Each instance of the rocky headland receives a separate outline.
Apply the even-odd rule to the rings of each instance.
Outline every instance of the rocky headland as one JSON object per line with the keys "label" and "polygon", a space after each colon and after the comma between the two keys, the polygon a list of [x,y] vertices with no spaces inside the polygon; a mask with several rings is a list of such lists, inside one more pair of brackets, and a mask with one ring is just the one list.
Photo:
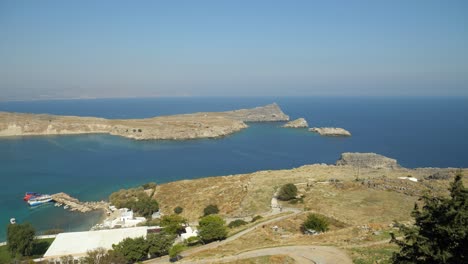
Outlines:
{"label": "rocky headland", "polygon": [[307,121],[303,118],[299,118],[294,120],[293,120],[283,125],[282,127],[289,128],[308,128],[308,125]]}
{"label": "rocky headland", "polygon": [[223,112],[206,112],[139,119],[110,119],[91,117],[65,116],[42,114],[33,114],[0,112],[0,136],[57,135],[102,133],[121,136],[138,140],[160,139],[177,140],[204,138],[214,138],[229,135],[248,127],[245,122],[262,122],[289,121],[289,116],[285,115],[277,104],[271,104],[261,107]]}
{"label": "rocky headland", "polygon": [[397,169],[401,167],[398,163],[396,159],[389,158],[375,153],[342,153],[340,159],[336,163],[336,165],[341,166],[351,166],[364,168],[379,169]]}
{"label": "rocky headland", "polygon": [[323,136],[351,136],[351,133],[348,131],[342,128],[328,127],[313,127],[315,128],[310,128],[309,131],[317,133]]}

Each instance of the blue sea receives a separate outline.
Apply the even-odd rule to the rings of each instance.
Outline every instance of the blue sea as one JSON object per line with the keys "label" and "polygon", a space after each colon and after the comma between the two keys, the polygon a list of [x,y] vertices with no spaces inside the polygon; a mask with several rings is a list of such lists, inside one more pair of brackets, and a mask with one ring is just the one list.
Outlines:
{"label": "blue sea", "polygon": [[60,228],[68,231],[88,229],[103,217],[98,213],[83,214],[70,212],[52,205],[30,209],[22,200],[25,191],[48,193],[65,192],[82,200],[105,200],[111,192],[149,182],[163,183],[177,180],[252,172],[262,170],[291,168],[314,163],[334,163],[342,152],[374,152],[395,158],[405,167],[468,167],[468,98],[400,97],[327,97],[195,98],[180,98],[109,99],[40,101],[24,102],[0,102],[0,111],[8,111],[65,115],[94,116],[108,118],[139,118],[204,111],[222,111],[259,106],[275,102],[292,118],[305,117],[311,126],[336,126],[348,129],[354,135],[348,138],[332,137],[322,137],[303,129],[287,129],[279,127],[284,123],[250,123],[248,129],[224,138],[181,141],[136,141],[116,136],[102,135],[47,136],[0,138],[0,241],[5,240],[6,227],[11,217],[15,217],[19,222],[31,222],[39,232],[54,228]]}

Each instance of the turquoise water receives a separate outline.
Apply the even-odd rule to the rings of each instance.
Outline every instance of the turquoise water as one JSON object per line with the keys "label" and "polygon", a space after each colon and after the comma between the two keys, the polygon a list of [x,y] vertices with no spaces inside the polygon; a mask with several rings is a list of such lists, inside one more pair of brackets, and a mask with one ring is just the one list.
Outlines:
{"label": "turquoise water", "polygon": [[341,153],[349,151],[375,152],[395,158],[405,167],[468,167],[468,143],[465,138],[468,133],[468,98],[317,98],[179,98],[16,102],[0,102],[0,111],[9,111],[96,116],[111,118],[135,118],[202,111],[218,111],[257,106],[276,101],[291,118],[305,117],[311,126],[339,126],[350,130],[354,135],[349,138],[333,138],[321,137],[301,129],[280,129],[281,123],[251,123],[249,128],[233,135],[219,139],[180,141],[138,141],[107,135],[88,135],[4,138],[0,140],[0,222],[5,228],[0,228],[0,241],[5,239],[5,229],[10,218],[15,217],[19,222],[30,221],[39,231],[55,228],[60,228],[71,231],[89,229],[101,216],[97,213],[87,214],[73,213],[60,208],[49,206],[31,209],[22,200],[25,191],[34,191],[46,193],[66,192],[82,200],[93,200],[106,199],[110,192],[152,181],[162,183],[176,180],[251,172],[260,170],[290,168],[313,163],[334,163]]}

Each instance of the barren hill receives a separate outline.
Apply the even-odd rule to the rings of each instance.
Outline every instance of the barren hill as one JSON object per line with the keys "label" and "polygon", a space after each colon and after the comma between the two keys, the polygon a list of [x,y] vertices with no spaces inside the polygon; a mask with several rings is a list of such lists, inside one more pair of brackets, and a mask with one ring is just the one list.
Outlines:
{"label": "barren hill", "polygon": [[109,119],[90,117],[65,116],[42,114],[31,114],[0,112],[0,136],[48,135],[80,134],[93,133],[105,133],[139,140],[152,139],[168,139],[177,140],[203,138],[212,138],[224,136],[237,132],[247,127],[246,122],[288,121],[289,117],[282,112],[278,105],[274,104],[270,104],[262,107],[223,112],[212,112],[177,115],[138,119]]}

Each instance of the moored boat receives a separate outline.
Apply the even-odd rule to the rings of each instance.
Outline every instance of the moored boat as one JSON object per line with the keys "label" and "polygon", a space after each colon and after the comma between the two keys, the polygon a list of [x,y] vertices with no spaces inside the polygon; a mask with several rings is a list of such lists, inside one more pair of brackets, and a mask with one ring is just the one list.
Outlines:
{"label": "moored boat", "polygon": [[31,198],[28,200],[28,204],[31,206],[35,206],[47,203],[52,201],[52,197],[49,195],[42,195]]}
{"label": "moored boat", "polygon": [[34,198],[42,195],[40,193],[32,192],[26,192],[24,197],[23,199],[24,201],[28,201],[32,198]]}

